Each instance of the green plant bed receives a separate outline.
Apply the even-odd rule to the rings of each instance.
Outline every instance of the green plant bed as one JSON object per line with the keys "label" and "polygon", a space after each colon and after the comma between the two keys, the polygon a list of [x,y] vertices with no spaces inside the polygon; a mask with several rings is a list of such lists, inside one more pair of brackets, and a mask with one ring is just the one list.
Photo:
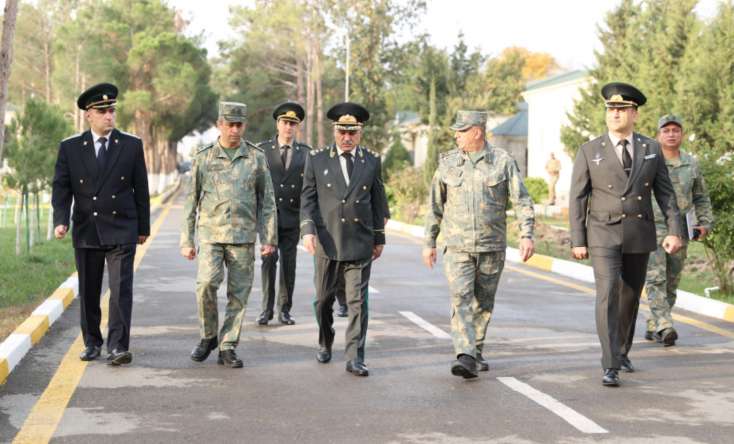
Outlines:
{"label": "green plant bed", "polygon": [[15,256],[15,228],[2,228],[0,232],[0,308],[39,302],[49,296],[75,269],[73,249],[70,237],[60,241],[55,240],[38,242],[34,245],[30,253],[24,252],[19,256]]}

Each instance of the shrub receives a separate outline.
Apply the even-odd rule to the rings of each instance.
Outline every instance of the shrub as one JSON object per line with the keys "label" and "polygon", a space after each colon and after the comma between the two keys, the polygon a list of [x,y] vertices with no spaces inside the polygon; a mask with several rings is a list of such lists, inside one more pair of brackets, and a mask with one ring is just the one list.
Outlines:
{"label": "shrub", "polygon": [[548,195],[548,186],[546,182],[543,178],[535,177],[527,177],[524,181],[526,187],[532,199],[534,204],[542,203],[547,199]]}

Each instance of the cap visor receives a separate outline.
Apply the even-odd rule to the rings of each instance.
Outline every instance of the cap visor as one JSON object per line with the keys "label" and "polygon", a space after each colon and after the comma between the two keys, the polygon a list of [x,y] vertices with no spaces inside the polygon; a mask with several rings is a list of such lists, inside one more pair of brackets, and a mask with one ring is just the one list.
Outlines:
{"label": "cap visor", "polygon": [[224,121],[236,123],[241,123],[245,122],[246,118],[238,116],[222,116],[222,118]]}
{"label": "cap visor", "polygon": [[293,122],[298,123],[302,122],[301,121],[300,119],[296,118],[281,116],[276,120],[281,120]]}
{"label": "cap visor", "polygon": [[450,126],[450,129],[454,131],[462,131],[467,129],[471,127],[473,125],[467,124],[455,124]]}

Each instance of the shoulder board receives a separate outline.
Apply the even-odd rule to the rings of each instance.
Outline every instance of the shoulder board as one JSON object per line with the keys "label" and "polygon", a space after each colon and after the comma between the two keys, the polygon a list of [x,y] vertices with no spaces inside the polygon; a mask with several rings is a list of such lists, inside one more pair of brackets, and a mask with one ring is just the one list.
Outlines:
{"label": "shoulder board", "polygon": [[70,136],[62,140],[62,142],[65,142],[75,138],[79,138],[82,137],[83,133],[77,133],[77,134]]}
{"label": "shoulder board", "polygon": [[313,149],[310,146],[304,143],[299,142],[295,142],[297,143],[295,144],[301,148],[311,151]]}
{"label": "shoulder board", "polygon": [[320,149],[312,149],[310,152],[311,155],[314,156],[317,154],[322,152],[328,148],[322,148]]}
{"label": "shoulder board", "polygon": [[267,139],[269,140],[264,140],[256,144],[256,146],[262,149],[267,145],[273,142],[272,141],[271,139]]}
{"label": "shoulder board", "polygon": [[451,149],[451,150],[440,154],[440,159],[447,159],[458,154],[458,150],[454,149]]}
{"label": "shoulder board", "polygon": [[208,150],[214,146],[214,143],[211,143],[211,144],[200,147],[197,151],[197,155],[207,150]]}
{"label": "shoulder board", "polygon": [[245,144],[257,150],[257,151],[264,152],[262,148],[259,146],[247,140],[244,140]]}
{"label": "shoulder board", "polygon": [[141,140],[140,137],[136,136],[137,135],[132,134],[122,131],[118,130],[120,134],[126,136],[136,139]]}

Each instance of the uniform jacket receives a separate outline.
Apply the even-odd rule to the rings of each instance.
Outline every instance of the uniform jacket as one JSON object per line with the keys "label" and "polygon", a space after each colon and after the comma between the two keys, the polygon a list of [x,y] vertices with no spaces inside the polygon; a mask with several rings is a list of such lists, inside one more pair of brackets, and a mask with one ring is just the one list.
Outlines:
{"label": "uniform jacket", "polygon": [[142,141],[138,137],[113,129],[109,136],[107,160],[104,170],[99,172],[91,130],[64,140],[60,144],[52,187],[52,200],[54,225],[69,225],[72,199],[74,203],[72,236],[74,248],[83,248],[137,243],[138,237],[150,235],[150,215],[148,182]]}
{"label": "uniform jacket", "polygon": [[581,146],[574,162],[569,200],[570,229],[572,246],[603,247],[612,248],[621,247],[623,253],[642,253],[654,251],[657,247],[652,204],[652,192],[663,212],[670,234],[681,236],[680,217],[674,191],[658,141],[633,133],[634,155],[632,169],[628,178],[624,172],[609,138],[606,134]]}
{"label": "uniform jacket", "polygon": [[184,248],[194,247],[194,235],[196,234],[200,243],[214,243],[237,244],[254,243],[259,232],[261,244],[277,245],[277,217],[272,183],[264,153],[252,143],[243,140],[231,161],[218,142],[207,146],[198,151],[192,163],[191,178],[191,186],[184,205],[184,220],[181,233],[180,246]]}
{"label": "uniform jacket", "polygon": [[282,228],[299,228],[300,212],[300,198],[303,182],[303,175],[306,159],[311,149],[308,145],[297,142],[293,143],[289,168],[285,170],[280,154],[280,147],[276,137],[258,144],[265,154],[267,160],[274,189],[278,218],[278,225]]}
{"label": "uniform jacket", "polygon": [[373,246],[385,244],[384,223],[386,202],[381,176],[381,161],[379,157],[363,147],[359,146],[355,149],[354,167],[349,186],[345,184],[335,144],[330,147],[311,152],[306,163],[301,201],[301,235],[312,234],[317,235],[317,255],[340,261],[351,261],[368,259],[372,254]]}
{"label": "uniform jacket", "polygon": [[517,164],[508,153],[485,142],[483,153],[475,165],[467,154],[458,149],[450,151],[442,157],[432,180],[425,229],[425,247],[435,248],[438,235],[442,232],[442,245],[453,250],[474,253],[496,251],[504,251],[506,247],[506,211],[511,201],[519,223],[521,237],[532,238],[534,225],[533,203],[523,182]]}
{"label": "uniform jacket", "polygon": [[[668,171],[676,196],[676,200],[681,216],[681,229],[684,242],[688,241],[688,229],[685,214],[694,209],[698,225],[706,227],[708,231],[712,230],[714,221],[710,198],[707,191],[703,175],[695,158],[681,149],[679,158],[665,160]],[[658,242],[659,244],[667,234],[667,226],[662,212],[657,204],[653,202],[654,213]]]}

